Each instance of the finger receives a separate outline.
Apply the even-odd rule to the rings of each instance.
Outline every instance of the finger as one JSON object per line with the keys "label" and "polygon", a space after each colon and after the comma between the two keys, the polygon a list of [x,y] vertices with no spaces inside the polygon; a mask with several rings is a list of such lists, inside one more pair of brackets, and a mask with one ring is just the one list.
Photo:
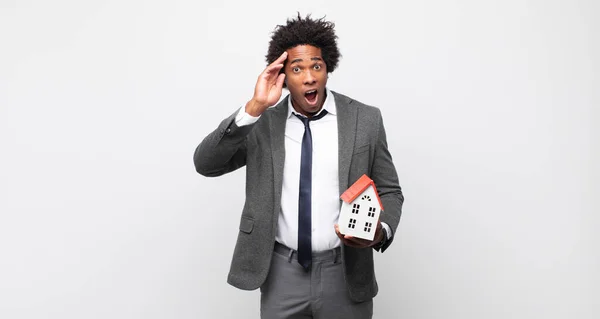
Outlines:
{"label": "finger", "polygon": [[277,74],[284,66],[284,62],[287,57],[287,53],[288,52],[284,51],[281,56],[272,63],[266,67],[264,71],[261,73],[261,77],[267,76],[271,76],[273,74]]}
{"label": "finger", "polygon": [[276,82],[278,79],[279,73],[281,69],[282,65],[279,65],[275,66],[271,66],[267,67],[259,77],[268,82],[272,84],[276,84]]}
{"label": "finger", "polygon": [[369,246],[371,242],[370,241],[359,238],[357,238],[350,236],[346,236],[345,239],[350,242],[351,242],[356,245],[361,245],[359,246],[364,247]]}
{"label": "finger", "polygon": [[278,90],[281,90],[283,88],[283,84],[285,79],[285,73],[281,73],[278,77],[277,79],[276,86]]}
{"label": "finger", "polygon": [[340,234],[342,233],[339,230],[339,225],[335,223],[334,227],[337,235],[340,239],[344,245],[355,248],[362,248],[366,247],[365,245],[355,242],[356,238],[352,236]]}
{"label": "finger", "polygon": [[270,71],[268,72],[275,71],[279,71],[282,67],[283,69],[284,64],[280,63],[276,64],[269,65],[266,69],[266,71]]}
{"label": "finger", "polygon": [[271,64],[283,64],[286,59],[287,59],[287,55],[288,55],[287,51],[285,51]]}
{"label": "finger", "polygon": [[336,224],[335,223],[334,227],[336,234],[340,239],[341,240],[343,241],[344,240],[344,236],[340,233],[339,228],[340,227]]}
{"label": "finger", "polygon": [[272,64],[274,65],[269,65],[263,72],[262,74],[265,75],[270,75],[279,73],[282,67],[283,69],[283,64]]}
{"label": "finger", "polygon": [[273,69],[275,68],[280,69],[284,66],[284,61],[286,60],[287,56],[287,52],[284,52],[282,55],[270,64],[269,64],[265,70],[265,72],[269,72]]}
{"label": "finger", "polygon": [[353,242],[346,239],[343,240],[344,245],[355,248],[364,248],[364,246],[359,245]]}

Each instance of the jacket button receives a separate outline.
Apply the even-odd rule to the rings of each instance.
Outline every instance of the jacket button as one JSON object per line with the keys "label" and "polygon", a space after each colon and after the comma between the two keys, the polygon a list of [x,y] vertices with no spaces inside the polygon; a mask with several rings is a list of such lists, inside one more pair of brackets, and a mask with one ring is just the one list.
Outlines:
{"label": "jacket button", "polygon": [[225,131],[226,134],[229,134],[231,131],[230,127],[229,129],[228,127]]}

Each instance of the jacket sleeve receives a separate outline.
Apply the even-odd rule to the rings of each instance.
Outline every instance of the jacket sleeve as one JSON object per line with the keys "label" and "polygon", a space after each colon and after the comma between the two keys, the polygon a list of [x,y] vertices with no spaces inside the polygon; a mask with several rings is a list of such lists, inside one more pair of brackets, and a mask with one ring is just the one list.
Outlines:
{"label": "jacket sleeve", "polygon": [[216,130],[215,130],[205,137],[195,150],[193,158],[196,171],[203,176],[212,177],[219,176],[233,171],[244,166],[246,162],[247,142],[246,138],[253,128],[255,124],[246,125],[239,127],[235,124],[235,119],[238,112],[237,111],[230,116],[222,121]]}
{"label": "jacket sleeve", "polygon": [[384,209],[381,213],[380,217],[380,221],[385,223],[392,229],[392,236],[385,244],[377,250],[383,252],[387,249],[394,239],[396,230],[400,220],[404,198],[399,182],[396,170],[390,153],[388,148],[385,129],[380,111],[378,109],[378,137],[376,142],[372,169],[371,173],[371,177],[375,183]]}

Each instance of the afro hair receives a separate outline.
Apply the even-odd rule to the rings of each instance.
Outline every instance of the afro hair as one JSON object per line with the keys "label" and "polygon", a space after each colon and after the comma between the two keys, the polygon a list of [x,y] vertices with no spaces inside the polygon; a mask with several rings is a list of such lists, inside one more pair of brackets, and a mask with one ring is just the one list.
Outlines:
{"label": "afro hair", "polygon": [[284,51],[299,45],[311,45],[321,49],[322,57],[326,65],[328,74],[333,72],[336,68],[341,55],[337,45],[337,37],[334,30],[335,24],[324,20],[323,18],[319,19],[311,19],[310,14],[303,19],[298,12],[298,19],[288,19],[286,25],[278,25],[273,32],[266,57],[267,64],[273,63]]}

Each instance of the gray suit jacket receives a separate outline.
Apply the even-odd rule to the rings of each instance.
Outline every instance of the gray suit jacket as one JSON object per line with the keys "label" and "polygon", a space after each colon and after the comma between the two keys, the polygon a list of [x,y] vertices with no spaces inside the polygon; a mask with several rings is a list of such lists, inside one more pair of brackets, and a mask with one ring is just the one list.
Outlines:
{"label": "gray suit jacket", "polygon": [[[259,288],[265,280],[269,270],[281,208],[282,184],[285,153],[284,138],[289,95],[276,106],[265,111],[258,121],[251,125],[239,127],[235,124],[236,112],[221,122],[217,129],[204,138],[194,153],[194,162],[197,172],[205,176],[219,176],[246,165],[246,198],[240,220],[238,237],[227,282],[240,289],[251,290]],[[384,208],[380,216],[381,221],[387,223],[394,233],[399,223],[403,198],[397,175],[387,144],[385,131],[381,114],[377,108],[363,104],[339,93],[332,92],[336,101],[339,138],[339,188],[340,195],[362,175],[367,174],[375,183]],[[373,248],[357,249],[342,245],[342,257],[346,281],[350,298],[358,302],[372,299],[378,291],[373,262]],[[381,252],[390,245],[390,240]]]}

